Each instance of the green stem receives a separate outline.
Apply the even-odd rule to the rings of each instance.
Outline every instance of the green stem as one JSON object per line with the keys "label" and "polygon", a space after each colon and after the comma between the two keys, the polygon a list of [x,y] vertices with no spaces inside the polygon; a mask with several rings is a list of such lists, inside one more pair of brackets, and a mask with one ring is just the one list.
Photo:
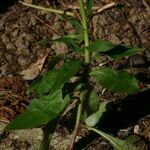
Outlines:
{"label": "green stem", "polygon": [[[84,51],[85,63],[89,64],[90,62],[90,53],[88,49],[87,48],[89,45],[89,38],[87,20],[86,12],[84,11],[86,11],[84,0],[79,0],[80,10],[80,11],[82,18],[81,20],[83,28],[84,28],[83,34],[84,38]],[[73,133],[71,143],[69,149],[70,150],[74,149],[74,144],[75,140],[78,130],[81,120],[81,117],[83,105],[85,98],[85,96],[87,91],[82,91],[80,95],[80,101],[78,106],[77,115],[75,128]]]}
{"label": "green stem", "polygon": [[82,18],[82,25],[84,29],[83,33],[84,35],[84,44],[85,48],[84,51],[85,57],[85,61],[86,63],[90,63],[90,53],[88,49],[87,48],[89,45],[89,39],[88,30],[87,19],[88,21],[85,10],[85,5],[84,0],[79,0],[80,7],[80,11]]}
{"label": "green stem", "polygon": [[32,8],[39,9],[39,10],[46,11],[54,13],[61,14],[61,15],[65,14],[69,16],[72,16],[75,15],[71,12],[67,12],[60,10],[53,9],[51,8],[47,8],[39,6],[32,4],[27,3],[20,1],[21,4]]}

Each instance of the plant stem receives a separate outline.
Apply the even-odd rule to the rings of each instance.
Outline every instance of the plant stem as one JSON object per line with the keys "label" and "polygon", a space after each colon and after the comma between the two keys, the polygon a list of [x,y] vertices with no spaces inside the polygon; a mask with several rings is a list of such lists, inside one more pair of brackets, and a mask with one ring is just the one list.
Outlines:
{"label": "plant stem", "polygon": [[85,5],[84,0],[79,0],[80,7],[80,11],[82,18],[82,25],[84,29],[83,33],[84,35],[84,44],[85,48],[84,51],[85,57],[85,61],[86,63],[90,63],[90,53],[88,49],[87,48],[89,45],[89,41],[88,28],[87,21],[88,23],[86,14],[85,9]]}
{"label": "plant stem", "polygon": [[[84,0],[79,0],[80,10],[80,11],[82,18],[81,23],[82,21],[82,25],[84,29],[83,33],[84,39],[84,51],[85,63],[89,64],[90,62],[90,53],[88,49],[87,48],[89,45],[89,36],[88,31],[87,18],[85,10],[85,5]],[[74,148],[75,139],[77,134],[81,119],[82,109],[85,98],[85,96],[87,91],[82,91],[80,95],[80,101],[78,107],[77,114],[76,123],[72,137],[71,143],[69,147],[69,150],[73,150]]]}
{"label": "plant stem", "polygon": [[80,99],[80,102],[78,106],[77,115],[75,127],[73,133],[71,142],[69,148],[69,150],[73,150],[74,149],[74,145],[77,133],[79,128],[81,116],[82,110],[82,102]]}
{"label": "plant stem", "polygon": [[65,14],[69,16],[72,16],[75,15],[71,12],[67,12],[60,10],[53,9],[51,8],[47,8],[39,6],[32,4],[27,3],[20,1],[21,4],[32,8],[39,9],[39,10],[46,11],[54,13],[61,14],[61,15]]}

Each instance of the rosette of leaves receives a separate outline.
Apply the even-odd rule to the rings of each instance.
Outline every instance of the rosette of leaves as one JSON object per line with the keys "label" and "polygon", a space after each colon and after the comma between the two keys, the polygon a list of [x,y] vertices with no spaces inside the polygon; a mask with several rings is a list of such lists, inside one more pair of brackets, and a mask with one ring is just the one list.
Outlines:
{"label": "rosette of leaves", "polygon": [[[96,125],[100,122],[104,114],[107,110],[108,101],[101,101],[98,97],[96,92],[93,87],[88,88],[89,80],[88,80],[91,76],[95,78],[98,83],[108,90],[115,92],[120,92],[128,94],[134,94],[140,91],[138,84],[138,80],[133,76],[123,70],[114,70],[110,68],[106,67],[102,67],[98,69],[91,70],[87,67],[90,65],[91,61],[87,62],[83,62],[79,60],[75,59],[71,59],[65,54],[60,54],[62,55],[55,56],[50,62],[48,66],[48,71],[32,83],[29,89],[30,91],[32,90],[36,93],[36,97],[32,100],[26,110],[18,116],[18,117],[8,124],[5,130],[13,130],[20,129],[33,128],[41,126],[44,126],[44,142],[40,149],[48,149],[48,142],[52,136],[54,132],[58,121],[61,115],[65,110],[73,96],[76,91],[77,91],[83,96],[79,96],[79,102],[82,102],[82,109],[81,113],[85,115],[77,114],[77,116],[83,116],[79,119],[80,123],[85,123],[87,128],[96,132],[108,140],[117,149],[121,150],[132,149],[137,149],[131,144],[123,141],[96,129]],[[42,39],[39,43],[44,45],[53,43],[54,42],[62,42],[66,44],[75,52],[83,57],[84,57],[84,49],[89,52],[89,54],[94,52],[97,57],[103,54],[108,56],[115,60],[123,57],[127,57],[135,54],[141,51],[141,49],[134,47],[128,46],[116,45],[110,42],[99,39],[95,41],[91,41],[88,46],[82,45],[85,38],[84,34],[86,29],[83,24],[83,20],[80,20],[76,18],[72,18],[64,18],[69,22],[70,22],[75,29],[74,33],[69,33],[66,35],[54,40],[50,39]],[[84,12],[87,18],[89,18],[90,14],[92,10],[93,0],[86,0],[86,3],[81,0],[84,7]],[[72,83],[69,82],[72,77],[78,77],[80,81]],[[58,70],[54,67],[61,61],[65,62]],[[66,85],[69,85],[67,92],[63,90]],[[90,54],[90,60],[94,59]],[[88,19],[86,21],[88,24]]]}

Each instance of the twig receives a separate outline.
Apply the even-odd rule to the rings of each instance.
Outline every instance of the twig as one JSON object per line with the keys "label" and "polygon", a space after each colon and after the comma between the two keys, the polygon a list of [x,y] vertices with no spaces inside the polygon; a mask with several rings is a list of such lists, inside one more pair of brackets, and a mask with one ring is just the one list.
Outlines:
{"label": "twig", "polygon": [[75,15],[71,12],[68,12],[60,10],[53,9],[51,8],[47,8],[40,6],[38,6],[33,4],[25,3],[21,1],[18,2],[25,6],[37,9],[44,11],[46,11],[59,14],[63,15],[64,14],[69,16],[73,16]]}
{"label": "twig", "polygon": [[78,99],[77,99],[73,100],[73,101],[70,105],[69,104],[65,111],[61,116],[62,119],[70,110],[71,110],[75,107],[78,101]]}
{"label": "twig", "polygon": [[49,28],[56,34],[59,32],[57,31],[53,28],[47,23],[42,20],[42,19],[35,15],[34,16],[37,20],[38,18],[38,20]]}
{"label": "twig", "polygon": [[99,14],[105,10],[116,6],[119,4],[115,2],[112,2],[112,3],[105,5],[101,8],[97,10],[97,12],[92,15],[91,17],[92,19],[95,15]]}
{"label": "twig", "polygon": [[113,7],[117,5],[117,3],[115,2],[111,2],[113,3],[108,4],[97,10],[97,13],[100,13],[105,10]]}

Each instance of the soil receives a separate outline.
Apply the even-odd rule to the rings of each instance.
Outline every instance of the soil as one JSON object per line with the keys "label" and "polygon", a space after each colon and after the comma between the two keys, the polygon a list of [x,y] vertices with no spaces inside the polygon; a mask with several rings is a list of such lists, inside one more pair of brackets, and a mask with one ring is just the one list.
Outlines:
{"label": "soil", "polygon": [[[38,58],[47,51],[48,56],[41,71],[36,74],[39,75],[45,71],[50,60],[54,56],[65,52],[72,57],[78,57],[64,44],[58,44],[58,43],[46,46],[40,45],[39,41],[45,38],[55,38],[65,34],[64,29],[72,32],[73,28],[69,23],[64,22],[56,15],[48,12],[46,13],[42,11],[23,6],[16,1],[10,1],[12,2],[2,0],[0,3],[0,123],[0,149],[5,150],[14,150],[18,149],[23,150],[37,150],[41,139],[41,129],[37,129],[11,132],[3,132],[3,128],[13,119],[25,109],[34,95],[30,96],[27,95],[26,91],[33,79],[29,81],[25,79],[20,75],[22,71],[28,68],[31,64],[36,63]],[[108,40],[115,44],[119,44],[137,46],[144,50],[139,54],[114,61],[108,60],[107,56],[102,56],[97,60],[92,62],[92,67],[99,66],[109,61],[108,66],[117,69],[126,69],[135,76],[137,77],[140,82],[141,89],[145,89],[150,87],[150,15],[150,3],[145,0],[120,0],[118,5],[105,10],[98,14],[95,14],[96,10],[93,10],[93,16],[91,17],[90,26],[91,38],[92,40],[101,39]],[[122,139],[133,137],[136,139],[136,143],[141,149],[146,150],[150,149],[150,103],[148,100],[150,99],[149,90],[144,91],[141,95],[137,95],[126,97],[126,95],[121,95],[117,93],[111,93],[103,89],[101,86],[95,85],[96,90],[100,94],[102,98],[112,101],[116,108],[115,117],[112,114],[113,120],[109,118],[110,122],[106,122],[101,127],[109,133],[113,134]],[[76,145],[78,149],[96,150],[100,149],[105,150],[111,150],[112,148],[106,140],[90,133],[84,133],[86,129],[81,129],[78,138],[79,139]],[[61,150],[62,149],[67,149],[71,136],[71,132],[64,127],[62,127],[63,123],[61,122],[51,144],[51,149]],[[72,6],[77,6],[76,0],[65,0],[55,1],[43,0],[41,1],[33,1],[33,3],[47,7],[53,7],[66,10]],[[95,0],[94,6],[101,8],[105,5],[113,2],[113,0]],[[124,107],[129,100],[133,98],[133,102]],[[119,116],[118,113],[118,108],[122,108],[120,114],[124,114]],[[72,10],[78,15],[78,10],[74,9]],[[133,112],[141,112],[136,115]],[[125,119],[127,123],[123,123]],[[82,136],[84,140],[80,140]],[[120,105],[120,99],[122,102]]]}

